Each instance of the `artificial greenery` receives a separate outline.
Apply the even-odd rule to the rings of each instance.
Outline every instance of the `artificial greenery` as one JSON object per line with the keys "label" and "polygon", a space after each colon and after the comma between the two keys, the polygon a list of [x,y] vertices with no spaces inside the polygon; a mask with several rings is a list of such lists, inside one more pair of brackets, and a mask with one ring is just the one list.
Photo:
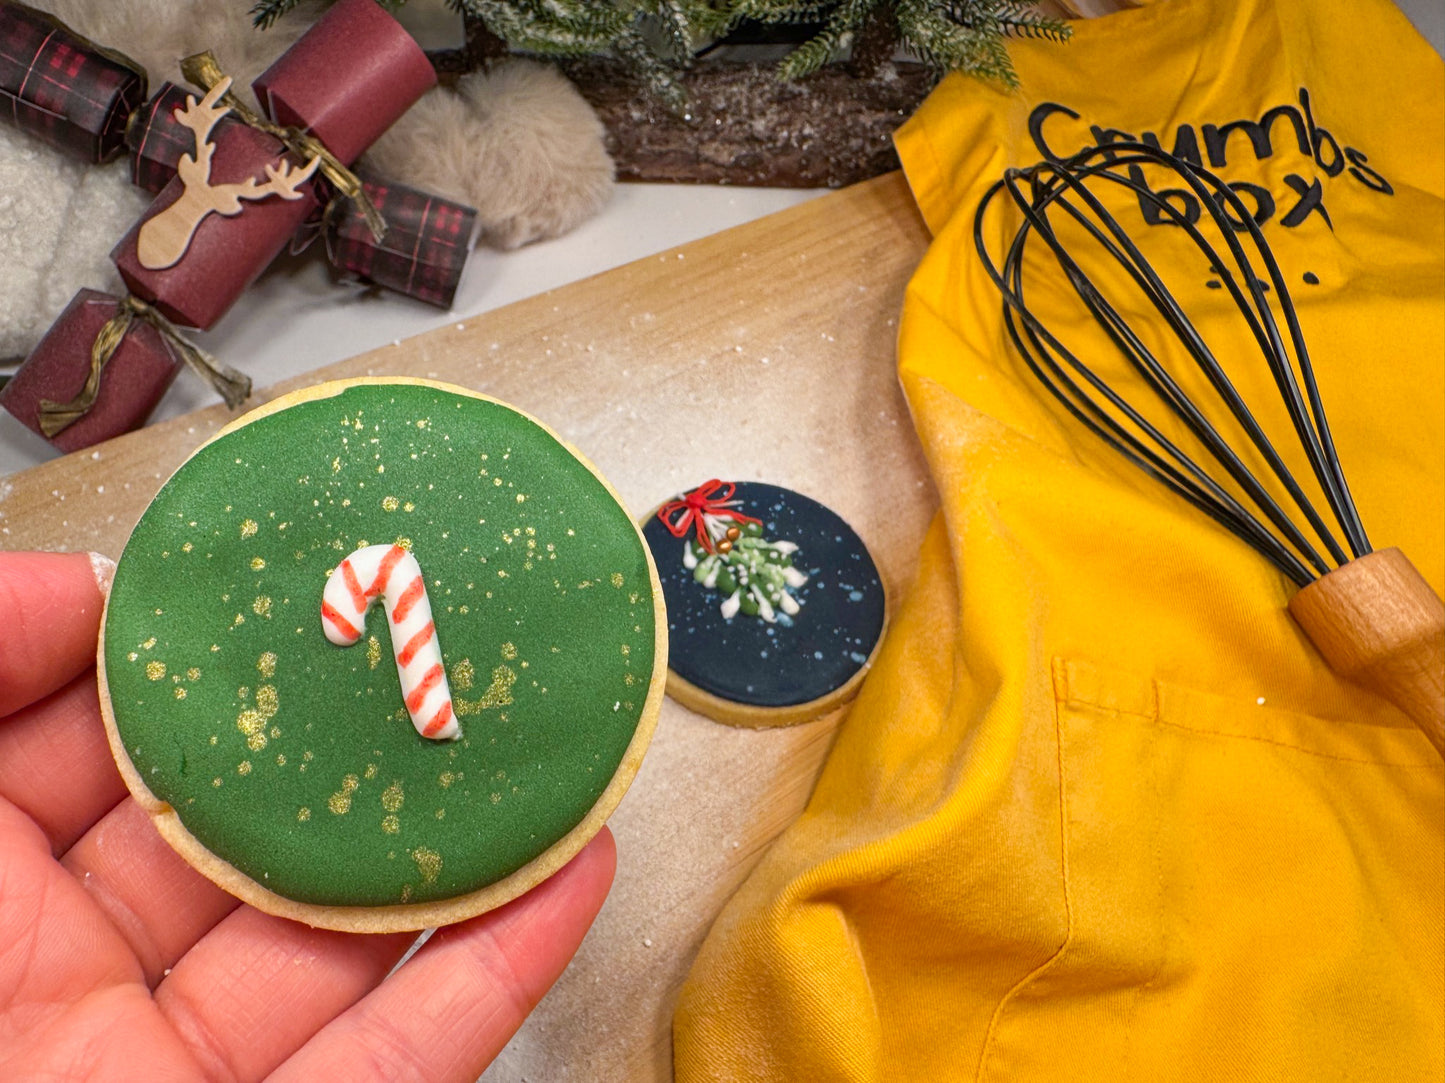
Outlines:
{"label": "artificial greenery", "polygon": [[[688,65],[698,49],[721,38],[745,21],[767,25],[808,24],[817,31],[778,63],[779,75],[787,80],[805,76],[837,58],[866,33],[889,54],[898,45],[940,74],[957,70],[1013,86],[1017,83],[1007,50],[1007,38],[1017,35],[1063,42],[1070,36],[1067,24],[1044,16],[1033,5],[1015,0],[447,0],[451,8],[480,21],[513,50],[557,58],[612,56],[631,64],[663,98],[677,98],[676,72]],[[267,27],[300,0],[256,0],[251,12],[258,26]],[[388,0],[393,7],[404,0]]]}
{"label": "artificial greenery", "polygon": [[798,547],[793,542],[763,539],[761,525],[755,521],[731,526],[725,534],[715,534],[709,523],[712,549],[705,548],[695,539],[687,539],[683,563],[690,569],[696,582],[723,595],[720,611],[729,620],[739,612],[772,623],[781,619],[788,623],[801,606],[792,592],[805,584],[809,576],[792,566],[792,558]]}

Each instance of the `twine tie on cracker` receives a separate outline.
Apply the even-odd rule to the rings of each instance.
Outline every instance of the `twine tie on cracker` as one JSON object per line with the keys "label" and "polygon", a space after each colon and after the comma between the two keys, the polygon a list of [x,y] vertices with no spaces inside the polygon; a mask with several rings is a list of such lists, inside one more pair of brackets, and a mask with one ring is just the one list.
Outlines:
{"label": "twine tie on cracker", "polygon": [[[341,198],[328,198],[320,216],[309,219],[292,239],[288,247],[289,253],[294,256],[302,254],[320,238],[328,261],[334,264],[336,260],[335,245],[332,228],[341,212],[342,204]],[[382,239],[377,237],[378,242]]]}
{"label": "twine tie on cracker", "polygon": [[760,520],[734,510],[739,502],[732,499],[736,490],[735,483],[712,479],[662,506],[657,513],[658,517],[674,537],[683,538],[691,528],[695,530],[699,544],[706,552],[714,552],[714,545],[707,527],[708,517],[729,519],[739,523],[760,523]]}
{"label": "twine tie on cracker", "polygon": [[90,412],[99,394],[101,375],[137,319],[151,325],[171,350],[213,386],[233,410],[250,396],[251,384],[250,378],[222,363],[189,341],[155,308],[133,295],[128,295],[119,302],[116,313],[101,329],[92,345],[90,371],[80,392],[66,404],[44,399],[39,402],[39,426],[46,437],[53,437]]}
{"label": "twine tie on cracker", "polygon": [[[360,179],[338,160],[320,140],[302,130],[274,123],[246,105],[240,98],[229,90],[220,96],[220,102],[229,107],[234,115],[248,125],[280,140],[296,155],[304,160],[319,160],[319,170],[333,188],[356,205],[376,241],[380,242],[387,231],[385,220],[364,191]],[[183,58],[180,64],[182,73],[189,82],[207,92],[224,79],[225,75],[214,55],[207,51]]]}

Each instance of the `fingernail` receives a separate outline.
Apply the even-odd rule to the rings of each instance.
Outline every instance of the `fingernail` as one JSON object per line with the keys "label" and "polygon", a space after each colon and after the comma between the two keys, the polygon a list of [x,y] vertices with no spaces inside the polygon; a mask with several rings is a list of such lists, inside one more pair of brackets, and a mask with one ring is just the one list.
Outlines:
{"label": "fingernail", "polygon": [[108,557],[103,554],[91,551],[88,555],[92,571],[98,586],[103,597],[108,597],[116,568],[116,563]]}

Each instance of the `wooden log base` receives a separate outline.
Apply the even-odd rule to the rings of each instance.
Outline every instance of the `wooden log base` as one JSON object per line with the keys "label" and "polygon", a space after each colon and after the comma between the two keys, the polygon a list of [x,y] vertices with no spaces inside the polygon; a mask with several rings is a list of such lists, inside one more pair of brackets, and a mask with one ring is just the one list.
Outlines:
{"label": "wooden log base", "polygon": [[607,132],[607,148],[615,160],[618,179],[784,187],[843,187],[899,168],[891,135],[913,112],[934,85],[934,74],[921,64],[888,64],[873,78],[856,78],[838,64],[793,82],[780,81],[774,63],[704,60],[678,78],[689,99],[685,113],[674,113],[642,84],[631,70],[611,61],[591,59],[565,63],[561,67],[596,111]]}

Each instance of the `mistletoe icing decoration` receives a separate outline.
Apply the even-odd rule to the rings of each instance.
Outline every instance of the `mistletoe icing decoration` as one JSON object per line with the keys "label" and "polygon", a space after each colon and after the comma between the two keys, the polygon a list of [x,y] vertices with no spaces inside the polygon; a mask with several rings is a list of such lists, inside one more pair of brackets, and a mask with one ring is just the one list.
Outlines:
{"label": "mistletoe icing decoration", "polygon": [[793,592],[805,584],[809,577],[791,564],[797,545],[789,541],[771,541],[762,536],[762,522],[737,510],[740,501],[733,499],[736,484],[713,479],[660,508],[657,515],[675,537],[686,538],[682,562],[700,585],[726,595],[719,608],[724,618],[731,620],[739,611],[770,623],[799,613],[800,604]]}

